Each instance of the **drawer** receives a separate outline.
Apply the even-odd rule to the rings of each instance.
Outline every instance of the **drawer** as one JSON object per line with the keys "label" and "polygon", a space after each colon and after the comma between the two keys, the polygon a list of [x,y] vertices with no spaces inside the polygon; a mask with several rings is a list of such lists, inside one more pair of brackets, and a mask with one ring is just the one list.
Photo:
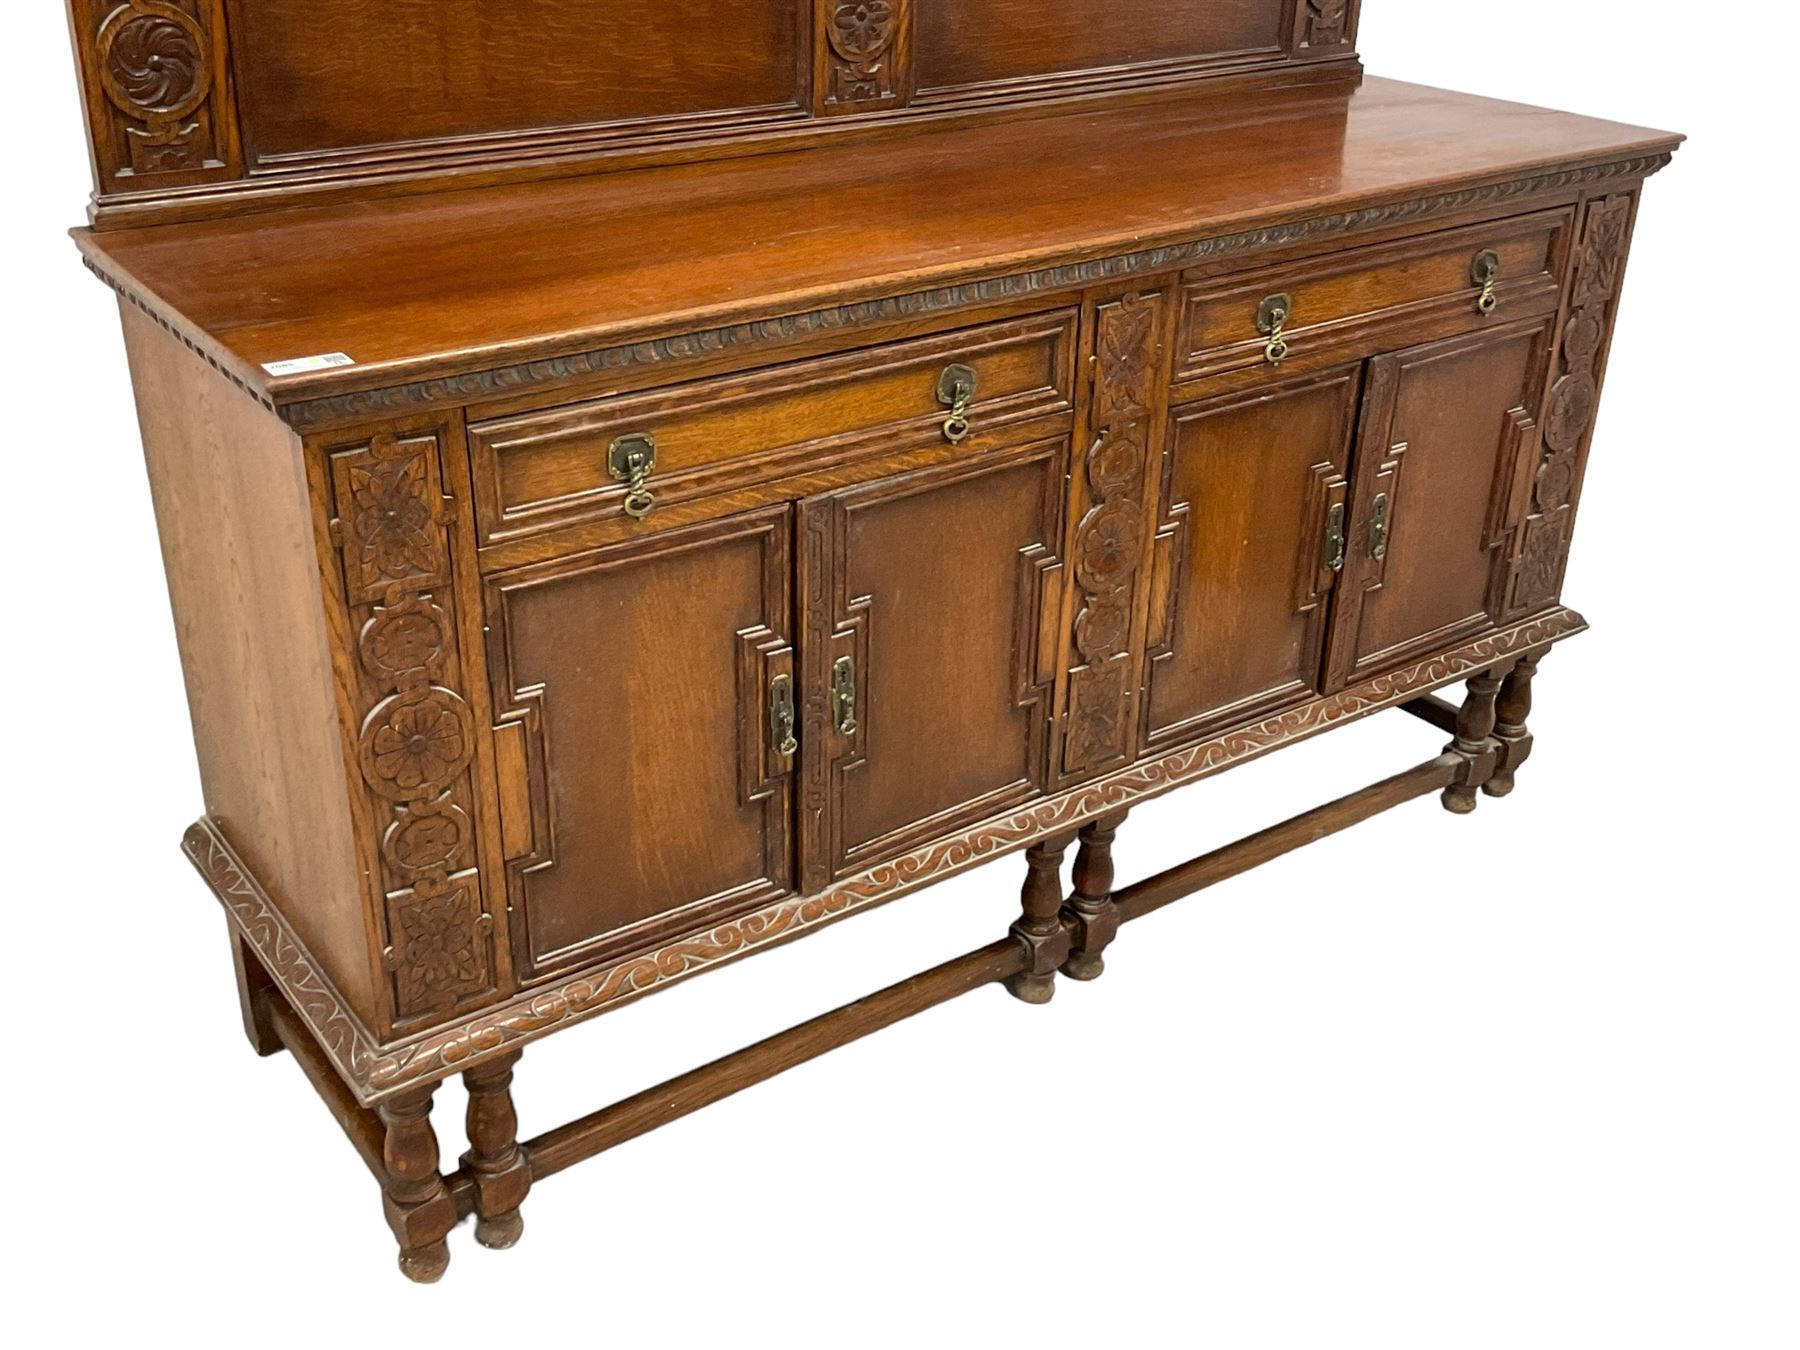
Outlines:
{"label": "drawer", "polygon": [[620,455],[654,444],[654,463],[642,485],[654,502],[641,524],[652,529],[663,509],[729,489],[737,492],[786,476],[945,439],[946,408],[939,389],[947,368],[960,364],[975,372],[975,390],[967,411],[972,447],[991,445],[996,432],[1072,408],[1077,311],[1062,310],[792,365],[472,424],[470,438],[481,543],[487,545],[595,519],[630,522],[626,510],[629,484],[613,473],[614,445],[625,440]]}
{"label": "drawer", "polygon": [[[1282,335],[1291,357],[1374,339],[1406,324],[1455,316],[1473,326],[1554,311],[1558,301],[1558,277],[1570,212],[1559,210],[1259,269],[1252,273],[1191,280],[1184,289],[1178,351],[1184,353],[1176,379],[1190,379],[1266,362],[1270,337],[1261,321],[1266,300],[1285,294],[1291,301]],[[1476,279],[1478,258],[1490,253],[1499,261],[1491,314],[1478,306],[1484,288]]]}

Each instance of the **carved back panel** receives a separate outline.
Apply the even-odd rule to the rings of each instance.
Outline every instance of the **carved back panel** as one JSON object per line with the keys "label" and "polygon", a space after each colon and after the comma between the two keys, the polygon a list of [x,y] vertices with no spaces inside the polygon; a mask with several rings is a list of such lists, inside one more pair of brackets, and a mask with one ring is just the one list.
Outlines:
{"label": "carved back panel", "polygon": [[1355,0],[1011,0],[606,0],[68,0],[93,149],[97,223],[138,223],[386,191],[444,186],[450,173],[537,176],[782,145],[844,124],[1147,87],[1326,60],[1354,75]]}

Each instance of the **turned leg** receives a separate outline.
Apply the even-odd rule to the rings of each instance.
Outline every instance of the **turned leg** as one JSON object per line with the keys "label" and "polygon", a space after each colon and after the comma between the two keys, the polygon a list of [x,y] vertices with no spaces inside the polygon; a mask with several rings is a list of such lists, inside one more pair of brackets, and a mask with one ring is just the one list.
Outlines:
{"label": "turned leg", "polygon": [[399,1264],[403,1273],[417,1282],[430,1283],[441,1277],[450,1261],[446,1237],[458,1220],[455,1201],[449,1193],[438,1170],[439,1153],[437,1140],[429,1120],[435,1084],[380,1102],[375,1109],[385,1129],[382,1184],[386,1217],[400,1244]]}
{"label": "turned leg", "polygon": [[1054,993],[1055,973],[1071,953],[1071,935],[1062,918],[1061,863],[1073,836],[1047,839],[1031,847],[1026,854],[1028,870],[1022,893],[1022,916],[1010,930],[1024,945],[1029,963],[1026,970],[1007,979],[1006,988],[1016,997],[1030,1004],[1049,1003]]}
{"label": "turned leg", "polygon": [[1540,653],[1525,656],[1502,683],[1497,702],[1497,721],[1493,734],[1500,744],[1499,762],[1494,773],[1481,789],[1491,797],[1504,797],[1514,789],[1516,771],[1530,756],[1534,742],[1526,724],[1532,708],[1532,680],[1539,664]]}
{"label": "turned leg", "polygon": [[523,1233],[520,1207],[531,1185],[528,1156],[517,1140],[517,1119],[510,1090],[515,1066],[521,1055],[515,1051],[463,1074],[469,1094],[466,1124],[471,1147],[462,1160],[475,1181],[476,1238],[482,1245],[498,1249],[512,1247]]}
{"label": "turned leg", "polygon": [[1120,922],[1112,898],[1114,872],[1111,849],[1118,829],[1128,814],[1123,810],[1096,819],[1080,830],[1080,843],[1073,871],[1073,892],[1063,912],[1073,925],[1072,951],[1062,969],[1070,978],[1085,981],[1097,979],[1104,970],[1103,951],[1116,934]]}
{"label": "turned leg", "polygon": [[283,1048],[268,1012],[269,999],[280,996],[260,959],[234,927],[229,929],[234,968],[245,1032],[255,1052],[260,1056],[271,1056]]}
{"label": "turned leg", "polygon": [[1462,757],[1464,763],[1458,780],[1443,791],[1442,800],[1446,809],[1457,814],[1472,813],[1477,805],[1477,790],[1492,774],[1498,759],[1498,742],[1493,739],[1496,722],[1496,700],[1502,681],[1489,672],[1468,679],[1466,696],[1458,715],[1454,740],[1446,750]]}

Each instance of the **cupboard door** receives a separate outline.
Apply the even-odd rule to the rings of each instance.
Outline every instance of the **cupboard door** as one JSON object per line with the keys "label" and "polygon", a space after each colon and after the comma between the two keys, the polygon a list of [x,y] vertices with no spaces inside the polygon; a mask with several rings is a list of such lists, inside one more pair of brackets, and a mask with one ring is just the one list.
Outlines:
{"label": "cupboard door", "polygon": [[1059,560],[1067,439],[1061,439],[877,481],[802,504],[805,686],[803,841],[808,891],[912,846],[1030,799],[1043,789],[1048,743],[1048,708],[1054,681]]}
{"label": "cupboard door", "polygon": [[1505,546],[1522,508],[1522,472],[1538,433],[1531,412],[1542,384],[1551,321],[1539,319],[1411,349],[1371,361],[1355,459],[1348,555],[1333,623],[1327,688],[1336,688],[1493,626],[1503,604]]}
{"label": "cupboard door", "polygon": [[791,510],[783,507],[671,531],[654,538],[501,573],[489,580],[490,654],[498,721],[496,740],[516,949],[523,977],[645,947],[778,898],[792,889],[790,745],[786,753],[773,702],[793,707],[794,661],[788,637],[791,608]]}
{"label": "cupboard door", "polygon": [[1355,365],[1176,410],[1165,456],[1162,524],[1157,533],[1143,742],[1150,750],[1251,719],[1316,693],[1321,682],[1329,598],[1344,552],[1349,466],[1362,371]]}

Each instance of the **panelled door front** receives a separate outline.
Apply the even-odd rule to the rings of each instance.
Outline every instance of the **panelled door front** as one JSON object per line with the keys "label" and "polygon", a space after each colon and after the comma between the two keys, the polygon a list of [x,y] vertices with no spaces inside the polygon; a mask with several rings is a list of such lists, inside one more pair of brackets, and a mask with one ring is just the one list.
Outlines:
{"label": "panelled door front", "polygon": [[1295,378],[1276,378],[1261,386],[1176,409],[1167,443],[1144,704],[1144,746],[1153,750],[1270,712],[1318,692],[1322,673],[1331,589],[1347,552],[1348,473],[1362,379],[1361,363]]}
{"label": "panelled door front", "polygon": [[1505,545],[1521,514],[1537,431],[1533,413],[1542,384],[1552,321],[1542,318],[1433,343],[1376,359],[1369,364],[1355,459],[1347,553],[1332,629],[1327,688],[1335,689],[1433,648],[1452,644],[1493,625],[1503,606]]}
{"label": "panelled door front", "polygon": [[1055,636],[1067,446],[1066,437],[884,479],[802,503],[802,651],[805,680],[802,809],[803,889],[811,891],[912,845],[1026,801],[1041,792],[1046,770],[1049,704],[1059,652]]}
{"label": "panelled door front", "polygon": [[792,510],[783,506],[655,534],[642,540],[504,572],[489,579],[490,661],[498,723],[496,741],[516,960],[524,979],[640,947],[779,897],[793,888],[790,777],[797,749],[797,675],[790,643]]}

